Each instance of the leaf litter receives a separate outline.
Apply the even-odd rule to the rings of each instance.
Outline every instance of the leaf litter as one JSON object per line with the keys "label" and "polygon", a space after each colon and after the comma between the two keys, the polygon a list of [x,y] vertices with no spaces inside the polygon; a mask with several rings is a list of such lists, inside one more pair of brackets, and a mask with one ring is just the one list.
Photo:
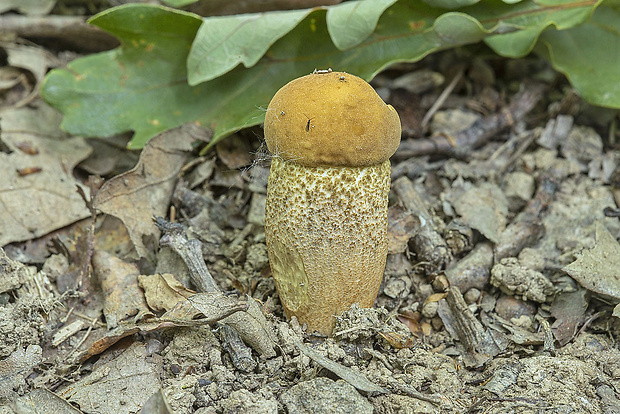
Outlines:
{"label": "leaf litter", "polygon": [[[195,140],[209,141],[208,135],[188,125],[156,137],[143,152],[135,169],[111,179],[101,189],[90,187],[98,209],[109,213],[79,233],[66,229],[44,245],[50,255],[35,268],[0,255],[0,378],[9,393],[0,401],[2,413],[25,412],[24,405],[44,402],[59,412],[128,413],[154,406],[173,412],[221,413],[246,412],[534,412],[542,410],[613,413],[619,405],[620,354],[615,343],[620,322],[612,313],[619,296],[614,263],[620,232],[619,220],[604,213],[606,207],[616,208],[620,198],[612,180],[619,164],[611,143],[601,139],[609,124],[590,121],[581,110],[559,114],[552,109],[566,97],[561,89],[549,97],[538,97],[508,125],[496,111],[520,93],[513,85],[485,75],[490,70],[499,74],[508,63],[492,62],[491,66],[472,65],[434,115],[455,137],[458,148],[439,147],[436,153],[417,154],[420,130],[410,129],[394,161],[395,176],[390,209],[390,254],[382,287],[374,309],[353,308],[342,315],[331,339],[309,334],[295,319],[286,322],[269,270],[261,218],[261,203],[269,161],[259,146],[260,129],[244,129],[212,155],[190,161]],[[455,51],[429,57],[422,65],[400,65],[375,79],[388,100],[414,94],[402,85],[406,75],[422,69],[450,77],[443,69],[456,59]],[[80,162],[93,154],[85,140],[63,136],[61,142],[70,143],[67,156],[33,138],[31,142],[54,163],[68,160],[69,169],[61,172],[71,185],[54,190],[68,198],[74,197]],[[0,235],[6,251],[28,256],[27,241],[90,215],[81,198],[82,214],[51,228],[22,213],[28,237]],[[421,116],[438,98],[444,85],[436,78],[407,102],[418,106],[403,113],[403,123],[419,123]],[[160,231],[153,223],[153,213],[181,223],[176,229],[195,256],[158,242]],[[3,127],[1,156],[10,157],[20,151]],[[94,257],[92,273],[77,258],[88,252]],[[33,179],[34,175],[14,177],[15,183]],[[37,100],[29,107],[48,112]],[[14,160],[1,166],[11,172]]]}

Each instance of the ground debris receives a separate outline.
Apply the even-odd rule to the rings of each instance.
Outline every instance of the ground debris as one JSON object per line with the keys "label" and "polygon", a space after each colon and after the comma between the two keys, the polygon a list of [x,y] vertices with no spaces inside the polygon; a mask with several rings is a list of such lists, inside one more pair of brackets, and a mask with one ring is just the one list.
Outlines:
{"label": "ground debris", "polygon": [[369,381],[362,373],[358,373],[343,365],[334,362],[325,357],[308,346],[298,341],[295,345],[300,349],[300,351],[324,368],[332,372],[359,390],[372,395],[385,394],[389,391]]}
{"label": "ground debris", "polygon": [[[192,282],[197,286],[198,290],[207,294],[223,295],[207,268],[202,257],[199,240],[194,239],[188,240],[181,226],[168,223],[158,217],[158,224],[164,232],[161,243],[172,248],[183,260],[188,269]],[[275,356],[274,341],[273,334],[258,303],[252,297],[247,297],[247,311],[233,313],[222,321],[233,327],[245,341],[262,355],[269,357]],[[206,301],[203,305],[209,305],[211,301]]]}
{"label": "ground debris", "polygon": [[24,387],[25,383],[25,379],[42,360],[42,350],[40,346],[36,345],[28,345],[26,349],[19,348],[13,352],[10,356],[0,361],[0,402],[6,398],[12,399],[13,389]]}
{"label": "ground debris", "polygon": [[549,279],[540,272],[526,268],[519,264],[518,258],[505,258],[492,267],[490,283],[499,288],[507,294],[515,295],[525,300],[531,300],[542,303],[555,293],[555,288]]}
{"label": "ground debris", "polygon": [[[43,407],[49,401],[50,412],[118,412],[154,411],[207,414],[320,412],[433,413],[575,412],[617,414],[620,403],[620,353],[616,344],[620,333],[619,294],[614,283],[620,223],[618,216],[620,197],[617,112],[610,111],[605,121],[557,76],[546,94],[528,78],[548,79],[552,71],[533,58],[507,60],[468,56],[469,50],[434,53],[421,62],[394,65],[373,80],[380,95],[398,110],[405,139],[394,158],[388,222],[389,254],[379,295],[372,309],[352,307],[338,317],[332,338],[310,334],[296,319],[286,320],[270,271],[264,235],[264,202],[271,155],[265,153],[261,127],[241,130],[199,157],[185,144],[193,138],[209,139],[210,132],[191,124],[161,135],[182,140],[162,143],[161,136],[147,144],[137,169],[125,173],[137,160],[137,152],[124,151],[130,134],[84,140],[65,136],[59,151],[50,151],[47,138],[22,139],[5,127],[0,138],[0,157],[11,161],[46,159],[43,170],[20,176],[18,182],[47,178],[45,165],[66,167],[59,176],[71,185],[49,187],[82,206],[83,200],[75,199],[74,184],[90,173],[107,174],[108,186],[98,196],[103,208],[124,220],[102,214],[34,240],[4,246],[8,257],[0,255],[0,360],[0,370],[18,359],[14,357],[40,345],[39,358],[7,376],[0,372],[1,389],[11,389],[14,405]],[[108,251],[123,262],[102,286],[116,295],[103,313],[102,288],[89,273],[94,262],[97,275],[118,265],[102,264],[100,251]],[[27,212],[5,237],[15,241],[14,231],[34,237],[47,232],[31,213],[24,195],[15,199]],[[2,126],[19,114],[33,126],[32,113],[58,118],[36,100],[21,111],[8,111]],[[152,212],[167,214],[163,242],[156,251],[158,230],[152,223]],[[77,160],[91,152],[87,160],[76,166]]]}
{"label": "ground debris", "polygon": [[475,122],[468,128],[460,132],[454,136],[440,135],[427,139],[409,140],[402,142],[395,156],[399,158],[412,157],[428,154],[452,154],[465,153],[483,144],[494,135],[505,128],[512,125],[533,109],[542,97],[543,92],[546,88],[541,84],[532,83],[526,86],[523,91],[515,95],[510,105],[499,113],[482,118]]}
{"label": "ground debris", "polygon": [[533,199],[530,200],[524,210],[518,214],[515,218],[502,233],[495,247],[495,260],[498,261],[506,257],[513,256],[517,256],[523,248],[536,242],[544,230],[541,220],[541,216],[552,201],[558,186],[557,179],[549,174],[543,174],[539,179],[539,186]]}
{"label": "ground debris", "polygon": [[[137,412],[156,389],[160,388],[159,369],[157,360],[147,359],[146,348],[143,344],[137,342],[127,348],[116,358],[110,360],[103,358],[94,365],[93,372],[76,383],[65,386],[58,392],[59,396],[79,405],[85,411],[91,413]],[[111,394],[117,396],[116,398],[108,398]]]}
{"label": "ground debris", "polygon": [[393,183],[394,190],[400,199],[404,206],[408,215],[413,215],[415,222],[420,226],[414,226],[411,232],[413,248],[418,257],[418,260],[424,263],[429,273],[435,273],[444,268],[446,264],[450,261],[450,251],[447,246],[445,241],[441,235],[444,224],[429,208],[427,204],[420,196],[410,180],[405,177],[401,177]]}
{"label": "ground debris", "polygon": [[601,222],[596,222],[596,244],[592,249],[585,251],[572,263],[567,266],[563,269],[584,287],[589,290],[602,295],[613,298],[616,301],[620,301],[620,274],[617,269],[620,269],[620,244]]}
{"label": "ground debris", "polygon": [[479,243],[469,254],[460,260],[455,262],[445,270],[445,274],[451,286],[456,286],[463,292],[467,292],[470,288],[484,289],[488,282],[490,277],[493,260],[493,251],[490,243]]}
{"label": "ground debris", "polygon": [[474,315],[468,307],[463,298],[460,291],[457,287],[453,287],[448,290],[448,296],[439,302],[439,314],[446,328],[453,338],[459,340],[465,349],[463,356],[466,365],[470,367],[478,367],[483,365],[490,359],[506,349],[506,341],[499,335],[493,331],[485,328],[482,324]]}
{"label": "ground debris", "polygon": [[373,413],[373,406],[364,398],[350,385],[346,382],[341,380],[337,381],[333,381],[327,378],[317,378],[312,380],[300,383],[294,386],[283,394],[281,398],[289,413],[312,414],[369,414]]}

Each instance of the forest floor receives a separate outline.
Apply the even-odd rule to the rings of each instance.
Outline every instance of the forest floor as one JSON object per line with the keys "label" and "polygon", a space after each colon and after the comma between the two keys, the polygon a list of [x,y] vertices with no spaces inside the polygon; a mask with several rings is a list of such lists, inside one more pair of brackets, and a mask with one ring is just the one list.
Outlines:
{"label": "forest floor", "polygon": [[[284,315],[270,270],[264,234],[264,208],[270,161],[260,127],[245,129],[219,143],[204,156],[182,150],[190,139],[208,139],[209,133],[191,124],[160,134],[139,153],[125,150],[128,134],[105,139],[66,136],[59,128],[61,116],[35,95],[19,106],[26,89],[4,89],[0,142],[0,176],[12,177],[0,185],[3,205],[21,206],[22,217],[0,227],[0,394],[0,413],[312,413],[620,413],[620,322],[614,307],[620,298],[620,171],[618,151],[618,112],[587,105],[558,73],[536,58],[512,60],[489,56],[483,47],[440,52],[417,63],[393,66],[371,81],[378,93],[400,113],[404,140],[393,158],[389,214],[389,256],[378,297],[372,309],[353,307],[338,318],[332,337],[315,335]],[[201,254],[219,290],[194,296],[191,273],[205,270],[186,265],[173,246],[158,247],[159,231],[151,219],[154,214],[183,225],[183,234],[199,241]],[[262,323],[238,334],[222,321],[227,309],[245,307],[255,305]],[[197,309],[210,321],[196,322]],[[106,177],[104,186],[88,176]],[[189,246],[183,236],[175,242]]]}

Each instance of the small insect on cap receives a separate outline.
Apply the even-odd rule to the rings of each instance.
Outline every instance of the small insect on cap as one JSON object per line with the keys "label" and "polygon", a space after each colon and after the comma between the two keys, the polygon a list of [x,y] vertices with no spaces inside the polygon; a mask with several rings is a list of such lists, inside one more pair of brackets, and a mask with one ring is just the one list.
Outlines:
{"label": "small insect on cap", "polygon": [[397,113],[391,105],[387,105],[369,84],[359,77],[341,72],[325,72],[321,71],[293,80],[281,88],[273,97],[266,112],[264,128],[266,143],[271,153],[285,160],[293,161],[304,166],[366,166],[378,164],[388,159],[396,150],[400,142],[401,132],[401,124]]}

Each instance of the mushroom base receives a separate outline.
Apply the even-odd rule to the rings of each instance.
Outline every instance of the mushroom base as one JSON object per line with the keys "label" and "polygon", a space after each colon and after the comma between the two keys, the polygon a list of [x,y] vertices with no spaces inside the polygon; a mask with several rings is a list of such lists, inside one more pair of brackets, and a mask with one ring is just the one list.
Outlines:
{"label": "mushroom base", "polygon": [[387,212],[391,170],[389,161],[366,167],[307,167],[275,157],[272,162],[268,183],[265,222],[266,241],[272,273],[287,317],[295,315],[302,324],[306,323],[309,331],[317,331],[331,335],[336,317],[356,302],[362,307],[372,307],[384,273],[387,254]]}

